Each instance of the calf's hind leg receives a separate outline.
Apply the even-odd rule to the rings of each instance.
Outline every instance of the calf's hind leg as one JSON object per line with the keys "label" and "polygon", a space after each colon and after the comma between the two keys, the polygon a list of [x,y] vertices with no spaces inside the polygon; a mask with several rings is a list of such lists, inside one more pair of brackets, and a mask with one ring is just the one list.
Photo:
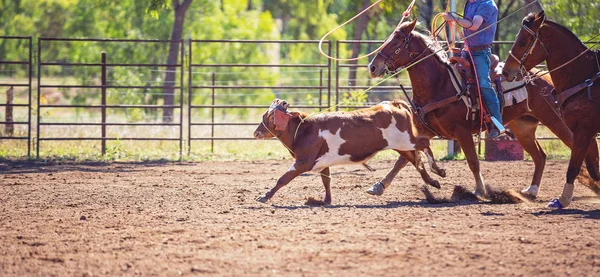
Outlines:
{"label": "calf's hind leg", "polygon": [[427,158],[429,165],[430,169],[436,174],[441,177],[444,178],[446,177],[446,170],[438,166],[438,164],[436,162],[431,149],[429,148],[425,148],[423,151]]}
{"label": "calf's hind leg", "polygon": [[327,205],[331,204],[331,192],[330,185],[331,179],[330,170],[328,166],[327,168],[325,168],[320,172],[322,181],[325,189],[325,193],[324,204]]}
{"label": "calf's hind leg", "polygon": [[402,168],[404,168],[409,161],[416,167],[425,183],[426,183],[437,188],[441,188],[439,182],[431,177],[424,168],[420,154],[415,151],[397,151],[400,155],[400,156],[392,168],[381,181],[375,183],[372,187],[367,190],[367,193],[378,196],[382,195],[385,189],[390,186],[392,181],[397,175]]}

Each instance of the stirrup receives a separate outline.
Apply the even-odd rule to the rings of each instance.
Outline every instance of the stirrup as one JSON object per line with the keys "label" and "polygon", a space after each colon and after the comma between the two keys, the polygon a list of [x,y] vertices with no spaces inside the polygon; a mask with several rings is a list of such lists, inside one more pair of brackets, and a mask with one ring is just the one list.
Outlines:
{"label": "stirrup", "polygon": [[500,134],[502,134],[506,131],[502,123],[499,122],[494,116],[490,116],[491,120],[491,121],[493,124],[498,130]]}

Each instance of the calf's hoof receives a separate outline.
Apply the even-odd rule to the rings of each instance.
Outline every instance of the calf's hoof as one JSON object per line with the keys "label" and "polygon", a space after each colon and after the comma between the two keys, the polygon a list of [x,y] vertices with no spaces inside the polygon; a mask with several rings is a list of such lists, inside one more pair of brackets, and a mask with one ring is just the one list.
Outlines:
{"label": "calf's hoof", "polygon": [[549,208],[556,209],[563,209],[564,207],[560,202],[558,198],[555,198],[547,204],[548,209]]}
{"label": "calf's hoof", "polygon": [[382,182],[377,182],[370,188],[365,192],[369,193],[369,194],[378,196],[382,195],[385,189],[385,188]]}
{"label": "calf's hoof", "polygon": [[256,198],[256,201],[263,203],[265,203],[270,199],[265,195],[261,195],[263,196],[258,196],[260,197]]}

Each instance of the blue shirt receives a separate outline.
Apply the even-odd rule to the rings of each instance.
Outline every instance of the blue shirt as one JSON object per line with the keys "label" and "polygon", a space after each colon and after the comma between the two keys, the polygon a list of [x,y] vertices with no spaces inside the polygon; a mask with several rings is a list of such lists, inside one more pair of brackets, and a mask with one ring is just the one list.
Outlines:
{"label": "blue shirt", "polygon": [[468,30],[467,28],[464,28],[464,35],[468,36],[485,28],[491,25],[493,26],[471,37],[467,38],[467,45],[471,47],[475,46],[488,45],[493,42],[496,29],[496,22],[498,18],[498,8],[493,0],[478,0],[473,3],[467,0],[464,10],[464,18],[468,19],[472,21],[475,16],[479,15],[483,18],[483,22],[479,29],[475,31]]}

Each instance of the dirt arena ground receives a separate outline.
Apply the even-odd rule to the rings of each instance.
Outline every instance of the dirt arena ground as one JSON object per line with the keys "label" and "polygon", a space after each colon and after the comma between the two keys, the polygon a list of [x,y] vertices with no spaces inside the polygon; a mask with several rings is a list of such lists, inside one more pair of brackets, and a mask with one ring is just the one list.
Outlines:
{"label": "dirt arena ground", "polygon": [[[420,190],[423,183],[413,167],[407,167],[381,198],[366,194],[365,190],[386,173],[393,161],[381,161],[370,163],[377,171],[369,172],[357,165],[333,168],[332,205],[323,207],[305,206],[304,202],[310,195],[322,199],[324,192],[319,175],[301,176],[278,192],[268,205],[253,200],[272,187],[279,176],[289,168],[291,160],[250,162],[65,164],[0,163],[0,276],[119,276],[123,275],[162,276],[196,275],[215,276],[574,276],[600,276],[600,200],[584,187],[576,186],[574,204],[567,210],[553,211],[545,209],[546,202],[561,193],[567,161],[548,161],[538,200],[528,204],[428,204]],[[488,183],[496,187],[520,189],[529,183],[533,168],[533,162],[482,162],[483,176]],[[448,172],[440,190],[430,189],[438,195],[450,195],[454,185],[465,185],[473,189],[473,179],[465,161],[441,162]]]}

